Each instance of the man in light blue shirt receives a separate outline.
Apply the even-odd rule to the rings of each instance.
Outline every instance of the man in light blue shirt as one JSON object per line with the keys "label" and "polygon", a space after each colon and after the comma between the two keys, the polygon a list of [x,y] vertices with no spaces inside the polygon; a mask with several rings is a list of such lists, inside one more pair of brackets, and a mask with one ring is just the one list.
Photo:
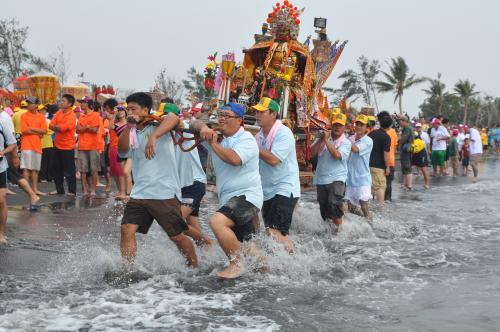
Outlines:
{"label": "man in light blue shirt", "polygon": [[256,138],[259,148],[260,161],[259,166],[264,199],[262,213],[267,233],[282,243],[288,252],[293,252],[293,243],[288,236],[294,209],[300,196],[299,168],[296,156],[295,141],[292,131],[277,119],[279,112],[279,105],[272,99],[265,97],[252,107],[256,112],[256,119],[261,129]]}
{"label": "man in light blue shirt", "polygon": [[348,161],[348,175],[346,183],[346,192],[345,197],[348,201],[349,209],[351,212],[355,212],[356,206],[360,205],[363,216],[369,220],[371,219],[369,214],[368,203],[372,197],[371,192],[371,174],[369,166],[370,155],[373,147],[373,141],[370,137],[366,135],[367,131],[368,117],[365,115],[359,115],[355,121],[355,134],[351,138],[352,145],[351,148],[351,154]]}
{"label": "man in light blue shirt", "polygon": [[337,227],[338,232],[342,223],[343,211],[343,202],[345,191],[345,182],[347,178],[347,162],[351,149],[351,142],[344,136],[345,125],[347,121],[347,117],[343,114],[339,114],[331,120],[331,131],[324,131],[321,137],[316,140],[311,147],[311,153],[313,157],[318,155],[318,162],[314,179],[314,183],[317,189],[317,199],[320,206],[320,211],[322,218],[326,221],[332,221]]}
{"label": "man in light blue shirt", "polygon": [[10,130],[4,128],[9,127],[3,124],[4,121],[10,121],[10,119],[4,120],[3,117],[0,121],[0,190],[0,246],[7,244],[6,231],[6,226],[8,213],[8,209],[6,200],[7,186],[7,170],[8,166],[7,161],[7,154],[9,154],[16,150],[17,146],[16,144],[17,142],[13,134]]}
{"label": "man in light blue shirt", "polygon": [[[195,143],[192,139],[194,135],[190,133],[185,132],[181,133],[175,133],[176,141],[180,144],[175,144],[175,156],[179,177],[182,195],[181,204],[181,212],[183,217],[191,228],[184,233],[192,238],[197,244],[209,247],[213,241],[203,233],[199,223],[199,209],[203,198],[206,192],[206,175],[201,165],[197,147],[192,148]],[[166,103],[164,110],[165,115],[171,113],[178,116],[180,112],[179,108],[173,103]],[[181,122],[182,128],[189,129],[189,119],[186,118]],[[186,152],[182,151],[183,148]]]}
{"label": "man in light blue shirt", "polygon": [[240,242],[249,241],[255,232],[253,221],[262,205],[263,197],[259,168],[259,150],[253,136],[243,128],[244,107],[236,103],[228,103],[218,112],[219,128],[223,135],[222,141],[218,143],[218,134],[199,121],[191,123],[191,129],[200,130],[200,137],[206,141],[211,157],[216,176],[216,184],[220,208],[210,219],[210,225],[221,247],[229,258],[229,265],[224,270],[217,273],[219,277],[228,279],[240,276],[244,270],[240,261]]}
{"label": "man in light blue shirt", "polygon": [[139,92],[128,96],[126,100],[128,109],[127,126],[119,137],[118,150],[121,157],[129,155],[132,159],[132,170],[134,177],[134,185],[129,200],[126,205],[121,226],[121,255],[128,263],[132,263],[137,251],[136,232],[147,233],[154,219],[160,225],[186,258],[188,264],[194,267],[198,264],[194,246],[191,240],[183,233],[190,229],[181,215],[181,190],[177,167],[173,142],[170,135],[164,135],[179,124],[179,118],[173,114],[169,114],[163,118],[163,122],[158,128],[146,118],[152,106],[152,98],[146,93]]}

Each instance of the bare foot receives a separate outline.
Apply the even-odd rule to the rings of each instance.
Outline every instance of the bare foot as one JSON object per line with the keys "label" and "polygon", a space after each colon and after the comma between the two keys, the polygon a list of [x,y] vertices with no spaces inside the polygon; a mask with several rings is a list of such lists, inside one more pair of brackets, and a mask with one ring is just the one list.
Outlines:
{"label": "bare foot", "polygon": [[46,196],[47,194],[38,190],[37,189],[36,194],[42,196]]}
{"label": "bare foot", "polygon": [[239,277],[243,274],[244,270],[242,266],[238,263],[232,263],[222,271],[216,273],[216,274],[219,278],[226,279],[234,279]]}
{"label": "bare foot", "polygon": [[15,195],[17,194],[9,189],[7,189],[6,194],[9,195]]}
{"label": "bare foot", "polygon": [[120,201],[125,201],[127,200],[127,196],[120,195],[116,195],[118,196],[115,196],[115,200]]}
{"label": "bare foot", "polygon": [[92,191],[93,192],[90,192],[89,196],[91,197],[95,197],[96,196],[96,192]]}
{"label": "bare foot", "polygon": [[106,192],[110,192],[111,190],[111,184],[107,184],[104,189],[103,191]]}
{"label": "bare foot", "polygon": [[96,184],[96,187],[105,187],[106,185],[99,182]]}
{"label": "bare foot", "polygon": [[70,197],[74,197],[77,195],[74,193],[67,193],[66,195]]}
{"label": "bare foot", "polygon": [[35,196],[35,197],[31,199],[31,205],[37,205],[39,203],[40,199],[40,197],[39,196]]}
{"label": "bare foot", "polygon": [[4,235],[0,235],[0,245],[7,245],[8,243],[7,239]]}
{"label": "bare foot", "polygon": [[49,195],[62,195],[65,193],[61,194],[60,194],[56,191],[53,191],[49,192]]}

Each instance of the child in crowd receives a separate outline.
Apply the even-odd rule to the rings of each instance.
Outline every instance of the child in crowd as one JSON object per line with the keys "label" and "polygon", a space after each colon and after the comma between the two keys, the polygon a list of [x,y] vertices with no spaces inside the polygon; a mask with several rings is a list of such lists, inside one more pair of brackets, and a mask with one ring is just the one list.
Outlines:
{"label": "child in crowd", "polygon": [[465,138],[464,143],[462,147],[462,160],[463,172],[463,176],[467,176],[468,168],[469,164],[470,150],[469,138]]}

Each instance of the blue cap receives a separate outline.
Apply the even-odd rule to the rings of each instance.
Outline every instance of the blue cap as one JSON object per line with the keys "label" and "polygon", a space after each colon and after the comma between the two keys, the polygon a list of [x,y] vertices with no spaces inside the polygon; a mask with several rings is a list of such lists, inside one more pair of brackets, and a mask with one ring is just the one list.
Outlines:
{"label": "blue cap", "polygon": [[233,102],[231,102],[226,104],[220,109],[223,110],[229,110],[233,112],[238,116],[242,118],[244,117],[245,113],[244,107],[240,104]]}

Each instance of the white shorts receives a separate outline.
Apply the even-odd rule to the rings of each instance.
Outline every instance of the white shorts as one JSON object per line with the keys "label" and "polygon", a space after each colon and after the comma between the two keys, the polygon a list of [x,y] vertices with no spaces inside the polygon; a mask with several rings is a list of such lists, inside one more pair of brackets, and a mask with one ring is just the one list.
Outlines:
{"label": "white shorts", "polygon": [[32,150],[23,150],[25,151],[21,151],[21,161],[20,165],[21,169],[25,169],[39,171],[41,166],[41,164],[42,154],[40,154]]}
{"label": "white shorts", "polygon": [[365,202],[369,201],[372,197],[371,188],[371,186],[353,187],[346,186],[346,190],[345,195],[345,199],[349,201],[351,204],[355,205],[359,205],[359,201],[363,201]]}

